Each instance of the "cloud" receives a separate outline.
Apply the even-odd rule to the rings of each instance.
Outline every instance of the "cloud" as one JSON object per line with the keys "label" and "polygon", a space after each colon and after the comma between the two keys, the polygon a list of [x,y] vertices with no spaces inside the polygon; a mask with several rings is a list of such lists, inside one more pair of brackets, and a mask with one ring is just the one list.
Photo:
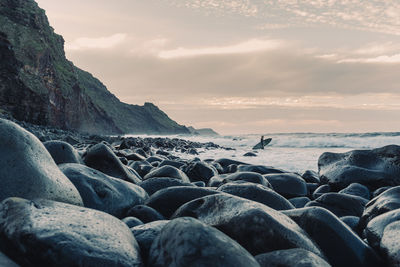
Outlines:
{"label": "cloud", "polygon": [[368,58],[354,58],[342,59],[337,62],[340,63],[384,63],[400,63],[400,54],[396,54],[394,55],[384,55],[376,57]]}
{"label": "cloud", "polygon": [[70,43],[66,43],[65,48],[67,50],[75,50],[96,49],[106,49],[114,47],[124,42],[127,38],[127,34],[125,33],[117,33],[110,36],[104,37],[93,38],[83,37],[77,39]]}
{"label": "cloud", "polygon": [[283,46],[282,41],[276,40],[268,40],[252,39],[247,41],[232,45],[224,46],[220,46],[197,48],[192,49],[180,47],[176,49],[160,51],[158,55],[160,58],[167,59],[185,57],[192,57],[210,55],[240,54],[257,52],[261,51],[272,50]]}

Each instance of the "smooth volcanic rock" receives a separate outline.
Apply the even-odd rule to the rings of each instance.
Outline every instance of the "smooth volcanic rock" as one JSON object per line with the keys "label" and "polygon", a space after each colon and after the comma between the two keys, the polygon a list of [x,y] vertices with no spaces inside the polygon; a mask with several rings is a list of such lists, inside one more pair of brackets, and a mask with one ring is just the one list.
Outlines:
{"label": "smooth volcanic rock", "polygon": [[302,174],[302,178],[308,183],[320,183],[319,174],[316,172],[312,170],[307,170]]}
{"label": "smooth volcanic rock", "polygon": [[49,152],[54,160],[56,164],[69,163],[74,163],[83,164],[83,161],[81,157],[75,148],[71,145],[70,144],[63,141],[48,141],[43,143],[46,148]]}
{"label": "smooth volcanic rock", "polygon": [[339,193],[349,194],[351,195],[358,196],[364,198],[368,200],[370,199],[370,193],[369,189],[365,186],[358,183],[352,183],[347,187],[339,191]]}
{"label": "smooth volcanic rock", "polygon": [[88,148],[83,158],[86,165],[92,168],[100,171],[108,175],[127,181],[137,184],[141,182],[139,175],[131,170],[124,166],[120,160],[108,146],[102,143],[100,143]]}
{"label": "smooth volcanic rock", "polygon": [[248,152],[242,155],[245,157],[257,157],[258,155],[256,153],[252,152]]}
{"label": "smooth volcanic rock", "polygon": [[152,244],[149,254],[148,265],[156,267],[173,266],[179,267],[196,266],[229,266],[258,267],[259,265],[255,259],[242,247],[233,240],[218,230],[192,218],[177,218],[168,223],[161,231]]}
{"label": "smooth volcanic rock", "polygon": [[246,163],[242,162],[226,158],[220,158],[222,159],[215,160],[215,163],[219,164],[222,168],[223,169],[223,173],[227,173],[226,172],[228,166],[233,164],[235,165],[239,165],[243,164],[244,165],[249,165]]}
{"label": "smooth volcanic rock", "polygon": [[154,194],[154,193],[158,191],[169,187],[178,186],[187,186],[194,187],[194,185],[190,183],[184,182],[180,180],[174,178],[164,177],[156,177],[154,178],[150,178],[144,181],[139,184],[149,195],[150,196]]}
{"label": "smooth volcanic rock", "polygon": [[323,194],[331,192],[331,188],[330,185],[326,184],[324,185],[322,185],[315,189],[315,190],[312,194],[312,198],[315,199],[316,199],[323,195]]}
{"label": "smooth volcanic rock", "polygon": [[6,255],[0,251],[0,266],[5,267],[18,267],[21,266],[17,264],[13,261]]}
{"label": "smooth volcanic rock", "polygon": [[272,188],[271,184],[261,175],[257,173],[253,172],[238,172],[230,174],[227,175],[215,176],[210,179],[208,185],[212,187],[217,187],[229,182],[242,181],[254,183],[263,185],[267,187]]}
{"label": "smooth volcanic rock", "polygon": [[393,186],[384,186],[386,187],[381,187],[377,189],[374,192],[373,190],[372,197],[373,198],[374,198],[381,194],[389,189],[393,188],[391,187]]}
{"label": "smooth volcanic rock", "polygon": [[190,187],[174,186],[175,187],[170,187],[158,191],[152,195],[150,197],[145,203],[148,206],[153,208],[163,215],[165,218],[169,218],[179,207],[188,202],[195,199],[209,195],[216,194],[220,194],[221,192],[214,190],[206,188],[194,187],[195,186]]}
{"label": "smooth volcanic rock", "polygon": [[128,166],[133,169],[142,177],[143,177],[147,174],[152,170],[155,168],[152,165],[146,161],[132,161],[128,163]]}
{"label": "smooth volcanic rock", "polygon": [[325,208],[329,210],[337,216],[339,217],[348,216],[355,216],[360,217],[364,210],[365,205],[367,204],[368,200],[364,199],[364,198],[352,195],[336,193],[326,193],[322,195],[318,198],[310,202],[305,205],[307,207],[317,206]]}
{"label": "smooth volcanic rock", "polygon": [[390,211],[400,208],[400,186],[396,186],[382,193],[378,196],[369,201],[365,207],[365,209],[360,219],[359,230],[362,231],[371,220],[377,216]]}
{"label": "smooth volcanic rock", "polygon": [[400,244],[399,240],[400,232],[400,221],[397,221],[392,223],[385,227],[381,241],[380,246],[380,250],[389,266],[400,266]]}
{"label": "smooth volcanic rock", "polygon": [[125,216],[131,216],[135,217],[139,219],[144,223],[148,223],[154,221],[160,220],[164,220],[165,219],[159,212],[152,208],[148,206],[144,205],[137,205],[128,210],[128,211]]}
{"label": "smooth volcanic rock", "polygon": [[78,205],[83,205],[81,197],[78,191],[66,176],[61,172],[51,156],[42,143],[35,136],[11,121],[0,119],[0,179],[1,183],[0,192],[0,201],[8,197],[20,197],[28,199],[40,198],[53,200]]}
{"label": "smooth volcanic rock", "polygon": [[280,174],[271,174],[263,175],[263,177],[267,179],[272,186],[274,190],[283,196],[287,198],[306,196],[308,192],[306,183],[302,177],[296,174],[292,173],[282,173]]}
{"label": "smooth volcanic rock", "polygon": [[339,218],[343,221],[341,222],[343,222],[354,231],[356,232],[359,221],[360,218],[356,216],[344,216]]}
{"label": "smooth volcanic rock", "polygon": [[180,180],[183,182],[191,183],[188,177],[184,172],[177,168],[169,165],[166,165],[155,169],[151,171],[145,176],[144,176],[143,180],[146,180],[151,178],[160,177],[167,177],[176,179]]}
{"label": "smooth volcanic rock", "polygon": [[191,182],[199,181],[203,181],[207,184],[211,177],[218,175],[218,171],[213,166],[203,162],[193,162],[181,168],[186,173],[189,178]]}
{"label": "smooth volcanic rock", "polygon": [[71,163],[60,165],[61,171],[68,177],[78,190],[83,200],[84,206],[90,208],[106,212],[119,218],[122,218],[130,207],[144,203],[148,196],[144,189],[139,186],[126,181],[109,176],[101,172],[86,166],[78,164]]}
{"label": "smooth volcanic rock", "polygon": [[394,145],[387,146],[371,150],[355,150],[344,153],[335,153],[325,152],[319,157],[318,164],[319,171],[321,182],[329,184],[336,189],[342,189],[353,183],[359,183],[367,186],[372,189],[384,186],[393,186],[400,185],[400,146]]}
{"label": "smooth volcanic rock", "polygon": [[159,167],[165,166],[167,165],[175,167],[179,169],[181,167],[185,165],[185,163],[178,161],[168,160],[164,160],[160,162]]}
{"label": "smooth volcanic rock", "polygon": [[303,208],[307,203],[311,201],[308,197],[295,197],[297,198],[292,198],[288,200],[295,208]]}
{"label": "smooth volcanic rock", "polygon": [[306,233],[292,220],[280,212],[259,203],[242,198],[227,194],[217,194],[199,198],[187,203],[179,208],[173,216],[173,218],[190,216],[196,218],[203,222],[220,230],[235,240],[245,248],[253,255],[259,254],[275,250],[294,248],[303,248],[322,256],[320,251],[308,237]]}
{"label": "smooth volcanic rock", "polygon": [[378,249],[380,245],[381,240],[384,233],[385,228],[390,224],[397,221],[400,221],[400,209],[397,209],[390,211],[380,215],[374,218],[370,221],[369,222],[364,230],[364,234],[368,241],[368,242],[373,248]]}
{"label": "smooth volcanic rock", "polygon": [[129,228],[120,220],[106,213],[73,205],[47,200],[35,200],[31,201],[19,198],[9,198],[0,203],[0,234],[2,238],[2,248],[6,254],[10,256],[24,266],[143,266],[138,245]]}
{"label": "smooth volcanic rock", "polygon": [[139,245],[141,252],[142,258],[144,262],[147,262],[148,258],[148,254],[151,246],[154,240],[159,234],[164,226],[170,221],[168,220],[162,220],[158,221],[155,221],[148,223],[136,226],[131,228],[132,233],[137,241]]}
{"label": "smooth volcanic rock", "polygon": [[261,165],[255,165],[241,164],[239,165],[238,166],[238,171],[241,172],[253,172],[258,173],[262,175],[276,173],[284,173],[284,171],[273,167]]}
{"label": "smooth volcanic rock", "polygon": [[278,250],[270,252],[257,255],[255,258],[257,260],[261,267],[328,267],[332,266],[323,259],[315,254],[306,250],[298,248],[291,249],[283,250]]}
{"label": "smooth volcanic rock", "polygon": [[260,184],[256,184],[247,182],[238,182],[234,183],[228,183],[221,186],[216,190],[227,193],[244,198],[261,203],[267,206],[276,210],[284,210],[291,209],[295,208],[290,202],[280,195],[273,190]]}
{"label": "smooth volcanic rock", "polygon": [[121,220],[123,222],[130,228],[140,225],[141,225],[145,224],[139,219],[135,217],[129,216],[130,217],[126,217]]}
{"label": "smooth volcanic rock", "polygon": [[137,153],[136,153],[129,149],[121,149],[123,150],[118,150],[116,153],[117,156],[126,158],[127,160],[134,161],[143,161],[146,159],[143,156]]}
{"label": "smooth volcanic rock", "polygon": [[288,216],[296,222],[301,228],[305,230],[308,234],[316,243],[323,252],[331,266],[344,267],[350,267],[361,266],[366,267],[381,266],[382,262],[373,249],[369,246],[361,239],[346,225],[336,216],[326,209],[319,207],[310,207],[306,208],[282,211],[282,213]]}

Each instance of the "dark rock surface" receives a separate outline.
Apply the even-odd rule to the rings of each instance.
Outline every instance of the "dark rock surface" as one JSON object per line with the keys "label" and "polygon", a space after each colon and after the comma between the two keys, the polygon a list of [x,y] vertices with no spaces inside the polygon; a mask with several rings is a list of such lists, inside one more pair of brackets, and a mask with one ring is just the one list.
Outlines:
{"label": "dark rock surface", "polygon": [[56,164],[70,163],[74,163],[83,164],[83,161],[81,157],[74,147],[68,143],[63,141],[48,141],[43,143],[46,148],[54,160]]}
{"label": "dark rock surface", "polygon": [[254,258],[257,260],[261,267],[327,267],[332,266],[320,257],[309,251],[303,249],[297,248],[282,250],[278,250],[258,255]]}
{"label": "dark rock surface", "polygon": [[212,187],[219,186],[225,183],[238,181],[242,181],[260,184],[270,188],[272,188],[271,184],[261,175],[255,172],[237,172],[232,174],[215,176],[210,179],[208,185]]}
{"label": "dark rock surface", "polygon": [[377,255],[374,250],[370,247],[361,239],[346,225],[336,216],[326,209],[319,207],[307,207],[309,208],[295,209],[281,212],[292,219],[303,229],[304,229],[311,238],[319,247],[322,250],[328,261],[333,266],[343,267],[366,266],[382,266],[381,260]]}
{"label": "dark rock surface", "polygon": [[37,200],[31,201],[19,198],[9,198],[0,203],[0,221],[1,249],[19,263],[25,266],[143,266],[138,245],[130,230],[124,223],[112,216],[102,212],[73,205],[47,200]]}
{"label": "dark rock surface", "polygon": [[144,189],[137,185],[109,176],[89,167],[78,164],[70,163],[60,165],[60,169],[70,180],[78,190],[83,200],[84,206],[106,212],[119,218],[122,218],[130,207],[144,203],[148,196]]}
{"label": "dark rock surface", "polygon": [[373,218],[384,213],[400,208],[400,186],[397,186],[387,190],[379,195],[368,202],[362,215],[360,219],[359,228],[361,232]]}
{"label": "dark rock surface", "polygon": [[353,183],[351,184],[345,188],[339,191],[339,193],[343,193],[357,196],[362,197],[368,200],[370,199],[370,193],[369,189],[365,186],[358,183]]}
{"label": "dark rock surface", "polygon": [[277,173],[273,174],[268,174],[264,176],[272,186],[274,190],[283,196],[287,198],[306,196],[308,192],[307,189],[306,183],[302,177],[296,174],[292,173]]}
{"label": "dark rock surface", "polygon": [[273,167],[261,165],[254,165],[244,164],[240,164],[238,167],[238,171],[243,172],[254,172],[258,173],[262,175],[276,173],[284,173],[284,171]]}
{"label": "dark rock surface", "polygon": [[154,178],[150,178],[144,181],[139,184],[150,196],[154,194],[156,192],[162,189],[175,186],[189,186],[193,187],[194,185],[190,183],[184,182],[180,180],[174,178],[164,177],[156,177]]}
{"label": "dark rock surface", "polygon": [[168,223],[161,231],[154,241],[150,249],[148,262],[150,266],[179,266],[183,267],[190,266],[241,266],[246,267],[259,266],[256,260],[242,247],[223,233],[214,228],[207,225],[193,218],[177,218]]}
{"label": "dark rock surface", "polygon": [[18,267],[21,266],[17,264],[4,254],[5,253],[0,252],[0,266],[5,267]]}
{"label": "dark rock surface", "polygon": [[365,205],[367,204],[368,200],[364,199],[364,198],[352,195],[336,193],[326,193],[322,195],[313,201],[309,202],[304,206],[308,207],[317,206],[325,208],[329,210],[337,216],[339,217],[346,216],[355,216],[360,217],[364,210]]}
{"label": "dark rock surface", "polygon": [[108,175],[137,184],[141,183],[141,179],[137,173],[135,174],[133,170],[128,170],[110,148],[106,144],[100,143],[88,148],[83,158],[86,165],[92,168],[100,171]]}
{"label": "dark rock surface", "polygon": [[143,225],[143,222],[139,219],[135,217],[126,217],[121,220],[123,222],[130,228],[140,225]]}
{"label": "dark rock surface", "polygon": [[218,175],[218,173],[214,166],[207,164],[203,162],[191,162],[191,163],[181,168],[186,173],[189,178],[191,182],[198,181],[202,181],[207,184],[211,177]]}
{"label": "dark rock surface", "polygon": [[154,240],[159,234],[164,226],[170,221],[166,220],[158,220],[160,221],[156,221],[136,226],[131,228],[131,230],[137,241],[141,250],[141,254],[144,261],[145,262],[147,262],[148,258],[148,254],[151,246]]}
{"label": "dark rock surface", "polygon": [[384,186],[393,186],[400,185],[400,146],[394,145],[387,146],[371,150],[356,150],[344,153],[333,153],[327,152],[322,154],[319,159],[318,162],[319,173],[321,177],[321,182],[328,183],[335,188],[342,189],[353,183],[359,183],[367,186],[371,188],[378,188]]}
{"label": "dark rock surface", "polygon": [[150,197],[145,203],[148,206],[153,208],[163,215],[165,218],[169,218],[179,207],[188,202],[194,199],[209,195],[216,194],[220,194],[220,192],[212,189],[207,188],[193,187],[186,187],[177,186],[173,187],[169,187],[158,191],[152,195]]}
{"label": "dark rock surface", "polygon": [[316,172],[311,170],[307,170],[302,174],[302,178],[308,183],[320,183],[319,174]]}
{"label": "dark rock surface", "polygon": [[126,214],[126,216],[131,216],[135,217],[139,219],[144,223],[148,223],[154,221],[160,220],[164,220],[165,218],[158,212],[154,209],[148,206],[144,205],[136,205],[131,208],[130,208]]}
{"label": "dark rock surface", "polygon": [[33,135],[16,124],[10,121],[0,119],[0,179],[2,184],[0,188],[0,200],[10,197],[22,197],[27,199],[40,198],[50,199],[54,200],[78,205],[82,205],[82,200],[77,189],[59,169],[49,153],[40,141]]}
{"label": "dark rock surface", "polygon": [[306,233],[293,221],[288,217],[277,211],[257,202],[226,194],[218,194],[199,198],[187,203],[178,209],[172,218],[183,217],[188,216],[196,218],[203,222],[220,230],[235,240],[245,248],[253,255],[281,249],[298,248],[303,248],[318,255],[322,255],[320,251],[308,237]]}
{"label": "dark rock surface", "polygon": [[400,245],[399,241],[400,229],[400,221],[396,221],[386,226],[381,241],[380,246],[380,250],[388,264],[388,266],[400,266]]}
{"label": "dark rock surface", "polygon": [[220,186],[217,190],[254,201],[261,203],[267,206],[276,210],[280,210],[293,209],[294,207],[290,202],[280,195],[271,189],[267,187],[260,184],[251,183],[247,182],[238,182],[234,183],[228,183]]}
{"label": "dark rock surface", "polygon": [[151,171],[145,176],[144,175],[143,180],[146,180],[151,178],[160,177],[165,177],[174,178],[180,180],[183,182],[191,183],[188,177],[184,172],[177,168],[169,165],[166,165],[155,169]]}

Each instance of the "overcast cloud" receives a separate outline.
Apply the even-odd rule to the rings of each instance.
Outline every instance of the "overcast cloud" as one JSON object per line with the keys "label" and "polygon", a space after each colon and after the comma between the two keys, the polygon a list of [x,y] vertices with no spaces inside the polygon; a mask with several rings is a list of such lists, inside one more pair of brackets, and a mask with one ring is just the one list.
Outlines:
{"label": "overcast cloud", "polygon": [[121,100],[133,104],[142,104],[146,101],[152,101],[180,123],[197,127],[212,127],[223,134],[232,133],[313,131],[320,132],[399,131],[397,118],[400,107],[400,4],[389,1],[304,1],[300,4],[296,1],[200,1],[128,0],[108,1],[104,0],[70,1],[38,0],[39,5],[45,9],[56,32],[64,36],[67,56],[78,66],[93,73]]}

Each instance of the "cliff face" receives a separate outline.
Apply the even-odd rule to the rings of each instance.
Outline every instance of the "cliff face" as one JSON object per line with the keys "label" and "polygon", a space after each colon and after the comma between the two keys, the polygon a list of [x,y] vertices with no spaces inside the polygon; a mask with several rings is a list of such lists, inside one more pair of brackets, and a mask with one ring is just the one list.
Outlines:
{"label": "cliff face", "polygon": [[64,41],[62,36],[55,34],[48,21],[44,11],[32,0],[0,0],[0,109],[9,113],[16,119],[42,125],[48,125],[90,133],[112,134],[131,133],[155,133],[168,134],[189,132],[187,128],[176,123],[154,105],[147,102],[144,106],[130,105],[121,102],[97,79],[90,74],[78,68],[71,62],[66,59],[64,51]]}

